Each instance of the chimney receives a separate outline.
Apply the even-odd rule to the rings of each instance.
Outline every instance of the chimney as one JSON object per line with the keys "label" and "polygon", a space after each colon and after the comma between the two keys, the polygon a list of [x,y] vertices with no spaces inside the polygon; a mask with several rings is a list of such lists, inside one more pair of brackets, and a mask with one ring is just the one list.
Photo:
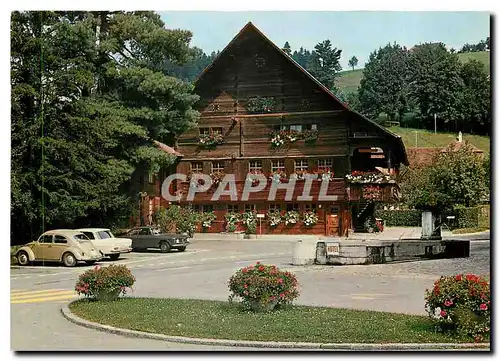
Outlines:
{"label": "chimney", "polygon": [[463,132],[459,131],[458,138],[458,142],[462,143],[462,133]]}

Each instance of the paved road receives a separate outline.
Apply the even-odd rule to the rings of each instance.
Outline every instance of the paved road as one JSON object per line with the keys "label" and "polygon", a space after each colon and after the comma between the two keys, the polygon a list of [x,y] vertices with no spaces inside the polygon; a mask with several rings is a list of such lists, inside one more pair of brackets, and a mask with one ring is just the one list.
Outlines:
{"label": "paved road", "polygon": [[[490,250],[488,241],[472,242],[470,259],[459,259],[437,260],[366,266],[325,266],[297,267],[290,264],[294,242],[248,240],[244,241],[216,241],[202,240],[194,242],[186,252],[163,254],[157,252],[131,253],[114,263],[129,265],[137,279],[132,296],[198,298],[220,300],[227,300],[227,280],[237,269],[254,262],[272,263],[295,272],[301,286],[301,294],[297,302],[301,304],[342,307],[419,314],[424,314],[423,303],[424,292],[439,275],[461,272],[489,273]],[[11,269],[11,347],[15,350],[78,350],[84,348],[98,350],[186,350],[205,349],[216,350],[233,349],[127,338],[82,328],[67,321],[60,314],[61,305],[77,297],[73,290],[76,279],[89,266],[79,266],[73,270],[58,266],[42,267],[36,266],[32,268]],[[104,261],[102,265],[113,263]]]}

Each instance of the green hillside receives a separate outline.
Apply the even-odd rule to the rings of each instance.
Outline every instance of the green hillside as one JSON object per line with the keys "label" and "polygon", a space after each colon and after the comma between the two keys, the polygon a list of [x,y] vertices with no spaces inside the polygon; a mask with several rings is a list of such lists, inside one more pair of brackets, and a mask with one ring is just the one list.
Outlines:
{"label": "green hillside", "polygon": [[[449,133],[439,132],[435,134],[431,131],[427,130],[397,127],[388,127],[389,130],[401,136],[406,148],[416,147],[414,146],[423,147],[444,147],[457,138],[457,134],[453,133]],[[486,136],[473,135],[469,134],[463,134],[463,140],[467,140],[472,144],[486,153],[490,153],[490,138]]]}
{"label": "green hillside", "polygon": [[363,75],[363,69],[356,69],[354,70],[350,70],[341,72],[339,77],[336,82],[338,88],[345,93],[357,92],[357,90]]}
{"label": "green hillside", "polygon": [[[353,70],[349,70],[341,72],[336,84],[339,89],[345,93],[356,92],[362,78],[363,74],[363,69],[357,69]],[[484,51],[485,52],[462,53],[458,54],[460,61],[465,62],[469,59],[475,59],[480,61],[484,63],[488,70],[490,70],[490,52]]]}

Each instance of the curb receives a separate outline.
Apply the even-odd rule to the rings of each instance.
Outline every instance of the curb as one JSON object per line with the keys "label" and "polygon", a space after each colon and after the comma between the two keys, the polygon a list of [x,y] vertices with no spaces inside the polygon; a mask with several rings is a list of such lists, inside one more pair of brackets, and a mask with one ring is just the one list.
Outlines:
{"label": "curb", "polygon": [[206,345],[266,348],[295,349],[330,350],[365,351],[417,351],[440,350],[465,350],[490,351],[490,343],[464,343],[460,344],[450,343],[430,343],[426,344],[410,343],[394,343],[380,344],[358,343],[318,343],[296,342],[277,342],[251,341],[203,338],[194,338],[150,333],[114,327],[85,320],[77,316],[71,312],[68,306],[75,301],[73,301],[61,308],[62,315],[69,321],[83,327],[128,337],[149,339],[172,342]]}

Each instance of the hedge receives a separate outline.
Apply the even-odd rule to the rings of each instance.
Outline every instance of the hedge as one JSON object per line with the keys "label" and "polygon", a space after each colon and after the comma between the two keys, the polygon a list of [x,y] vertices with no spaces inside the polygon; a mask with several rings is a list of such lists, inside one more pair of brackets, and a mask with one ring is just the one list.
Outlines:
{"label": "hedge", "polygon": [[375,218],[381,218],[385,222],[385,226],[390,227],[417,227],[421,226],[421,212],[417,210],[375,210]]}
{"label": "hedge", "polygon": [[[447,225],[451,228],[466,228],[485,227],[489,227],[489,217],[490,211],[489,206],[476,206],[478,207],[462,208],[458,208],[451,214],[455,216],[455,221]],[[382,210],[380,209],[375,212],[375,218],[380,218],[385,221],[385,226],[392,227],[417,227],[421,226],[421,211],[417,210]],[[444,222],[447,222],[445,217],[443,217]]]}

